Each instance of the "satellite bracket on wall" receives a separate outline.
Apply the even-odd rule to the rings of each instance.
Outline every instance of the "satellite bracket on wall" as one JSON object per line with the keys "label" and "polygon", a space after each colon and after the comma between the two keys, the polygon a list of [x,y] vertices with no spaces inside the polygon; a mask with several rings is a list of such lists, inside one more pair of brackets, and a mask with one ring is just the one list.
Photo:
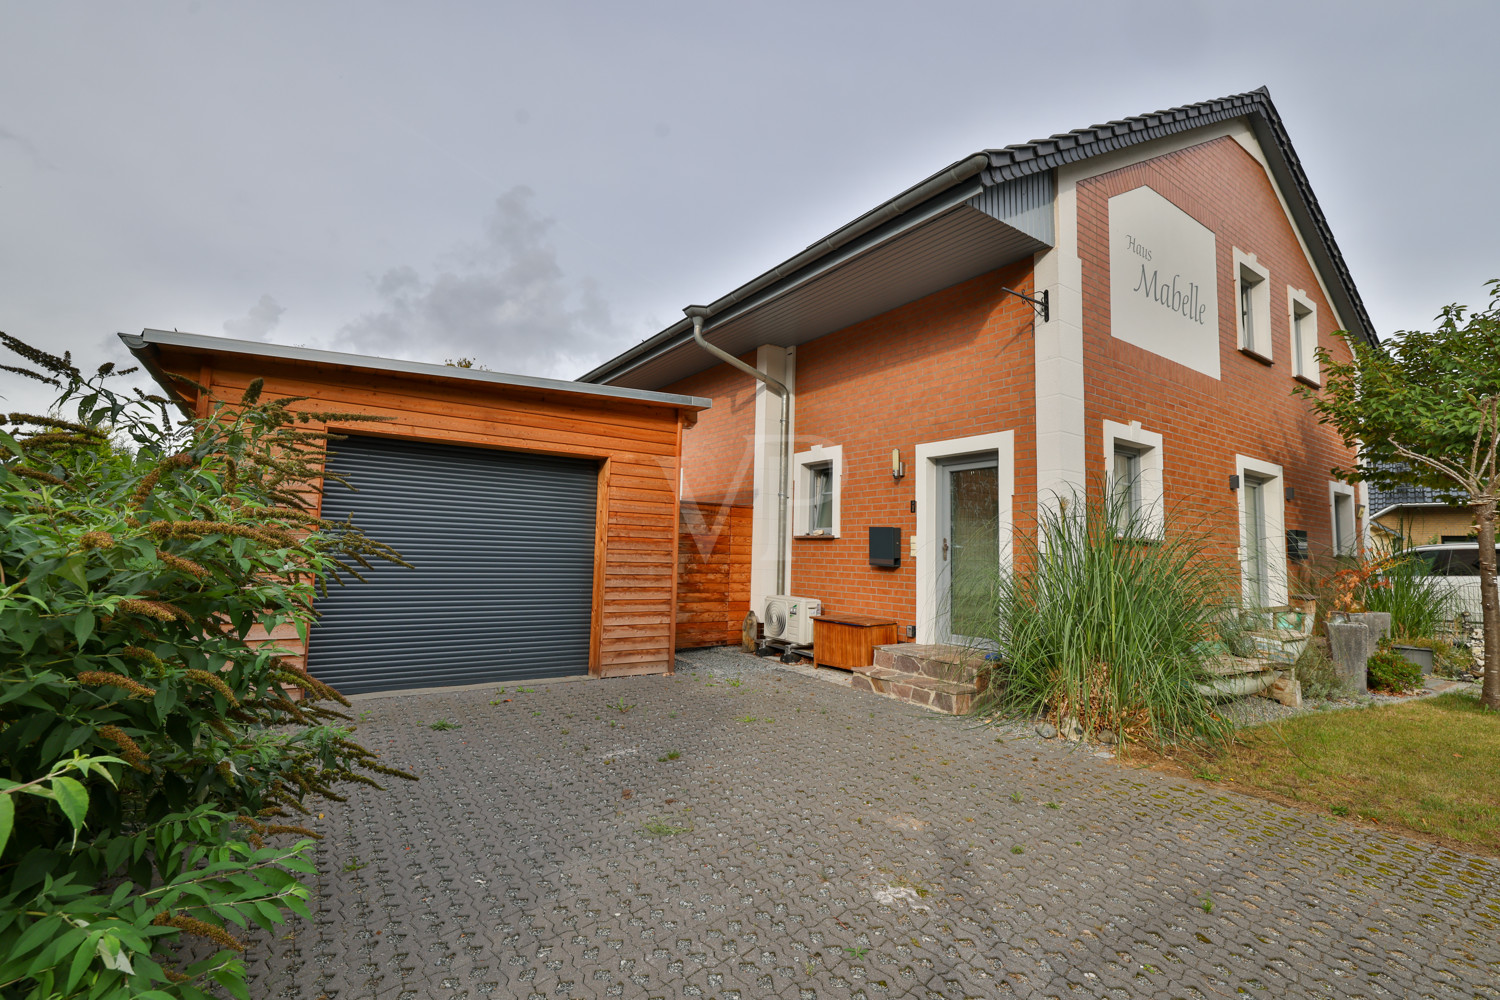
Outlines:
{"label": "satellite bracket on wall", "polygon": [[1049,290],[1043,290],[1038,297],[1029,296],[1009,288],[1002,286],[1002,291],[1016,296],[1031,304],[1043,323],[1049,322]]}

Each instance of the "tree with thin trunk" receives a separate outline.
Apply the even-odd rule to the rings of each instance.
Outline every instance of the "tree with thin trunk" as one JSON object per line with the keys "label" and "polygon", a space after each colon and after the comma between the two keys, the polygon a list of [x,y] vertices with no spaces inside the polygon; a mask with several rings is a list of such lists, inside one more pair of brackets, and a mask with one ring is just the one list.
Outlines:
{"label": "tree with thin trunk", "polygon": [[1476,311],[1455,303],[1442,309],[1433,332],[1403,331],[1378,348],[1341,331],[1354,356],[1348,364],[1335,361],[1322,348],[1318,353],[1324,376],[1323,388],[1298,387],[1297,393],[1310,401],[1323,422],[1335,426],[1347,446],[1358,449],[1354,468],[1332,470],[1337,477],[1384,486],[1413,485],[1432,488],[1442,500],[1469,508],[1477,526],[1484,647],[1483,701],[1491,710],[1500,711],[1500,600],[1496,580],[1497,505],[1500,501],[1500,278],[1487,283],[1491,296],[1488,308]]}

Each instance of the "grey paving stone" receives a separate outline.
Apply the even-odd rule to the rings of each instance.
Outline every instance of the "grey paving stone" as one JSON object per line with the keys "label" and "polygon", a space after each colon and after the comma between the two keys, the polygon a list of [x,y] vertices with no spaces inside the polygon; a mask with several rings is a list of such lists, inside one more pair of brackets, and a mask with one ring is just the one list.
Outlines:
{"label": "grey paving stone", "polygon": [[[1500,869],[1494,861],[1370,831],[1105,761],[1063,743],[945,718],[727,650],[684,655],[678,676],[450,693],[366,700],[358,738],[423,779],[321,806],[315,921],[294,923],[249,952],[254,996],[296,998],[718,998],[920,998],[1094,996],[1500,997]],[[426,724],[446,717],[461,728],[434,732]]]}

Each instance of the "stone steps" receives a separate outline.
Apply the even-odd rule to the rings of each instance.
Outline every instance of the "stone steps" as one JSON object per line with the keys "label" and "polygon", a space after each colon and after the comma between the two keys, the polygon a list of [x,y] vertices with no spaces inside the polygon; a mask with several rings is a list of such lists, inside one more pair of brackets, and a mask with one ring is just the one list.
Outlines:
{"label": "stone steps", "polygon": [[854,689],[867,691],[907,703],[949,714],[967,714],[984,687],[983,657],[965,648],[945,645],[896,644],[875,648],[873,665],[854,669],[850,684]]}

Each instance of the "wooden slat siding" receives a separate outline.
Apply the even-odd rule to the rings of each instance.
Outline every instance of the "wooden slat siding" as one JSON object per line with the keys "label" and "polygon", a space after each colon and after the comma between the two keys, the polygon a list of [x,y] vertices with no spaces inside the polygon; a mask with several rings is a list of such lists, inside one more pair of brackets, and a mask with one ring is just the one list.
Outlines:
{"label": "wooden slat siding", "polygon": [[[643,465],[650,465],[658,455],[671,460],[676,443],[670,427],[641,426],[626,419],[613,420],[608,413],[596,413],[590,421],[576,418],[577,408],[524,398],[520,390],[506,387],[488,406],[476,392],[466,400],[459,389],[430,397],[412,395],[407,406],[394,391],[365,393],[361,386],[329,387],[307,378],[276,380],[277,395],[305,395],[317,399],[323,407],[367,414],[397,417],[397,434],[420,436],[419,429],[485,434],[488,427],[522,448],[527,440],[546,441],[556,445],[555,454],[599,454],[603,435],[613,442],[630,442],[630,448],[609,450],[641,455]],[[216,386],[221,398],[237,398],[254,376],[248,373],[215,372]],[[531,408],[522,409],[516,403],[535,402]]]}
{"label": "wooden slat siding", "polygon": [[[265,379],[264,398],[307,396],[300,409],[347,412],[394,418],[380,423],[334,423],[334,431],[598,459],[601,463],[589,670],[599,676],[672,672],[676,613],[674,568],[677,562],[680,411],[672,406],[578,397],[563,393],[269,360],[252,371],[242,357],[218,356],[218,364],[201,363],[201,354],[167,347],[159,356],[162,366],[213,385],[216,398],[233,403],[256,376]],[[279,632],[274,638],[295,649],[298,662],[305,662],[305,651],[289,629],[289,643]]]}
{"label": "wooden slat siding", "polygon": [[685,502],[681,504],[676,604],[677,649],[739,643],[743,618],[749,603],[752,508],[747,506],[720,506]]}

